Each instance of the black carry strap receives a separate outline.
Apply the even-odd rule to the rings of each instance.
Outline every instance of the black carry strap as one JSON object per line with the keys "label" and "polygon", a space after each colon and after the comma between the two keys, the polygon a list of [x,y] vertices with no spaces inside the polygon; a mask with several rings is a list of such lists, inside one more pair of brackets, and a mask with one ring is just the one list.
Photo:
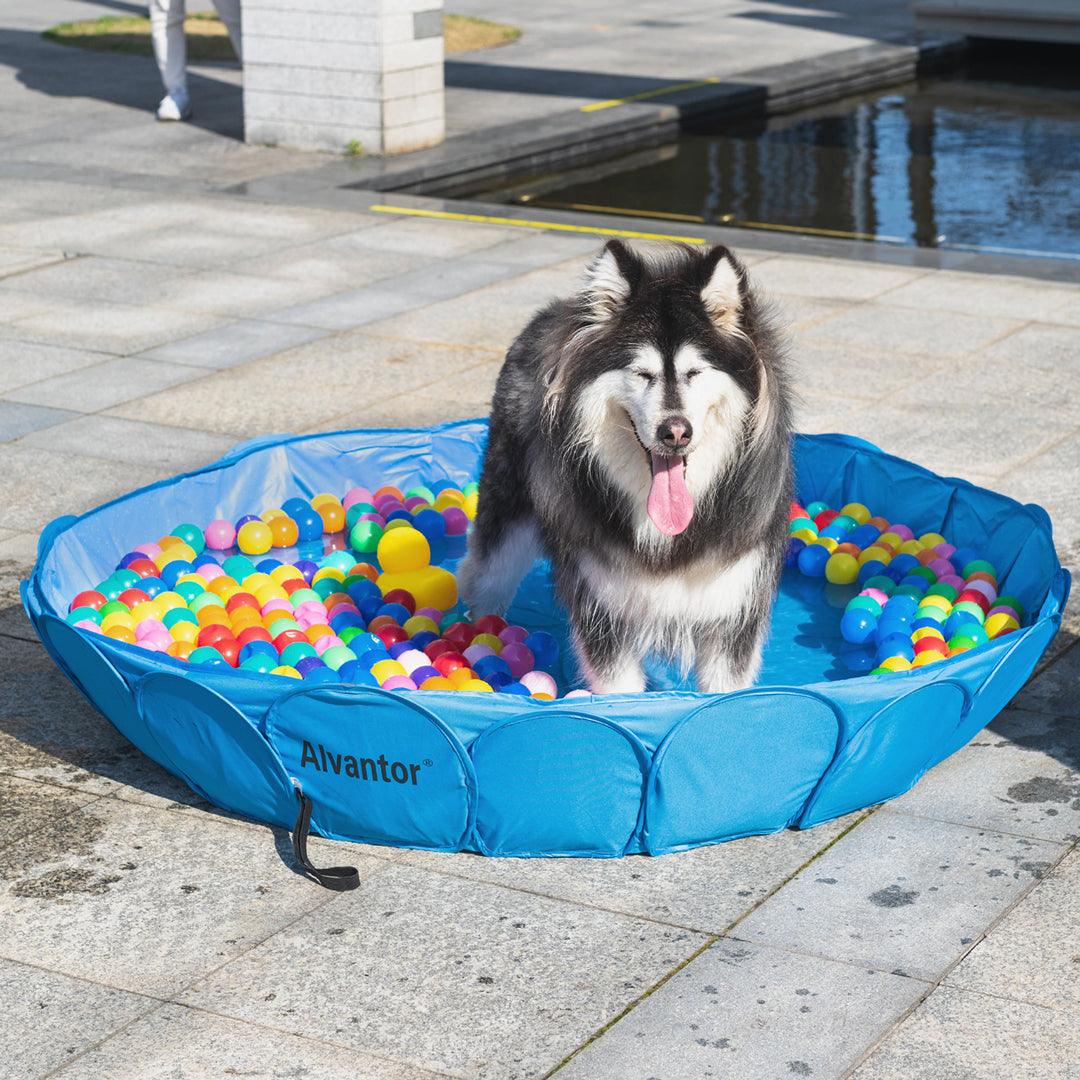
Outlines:
{"label": "black carry strap", "polygon": [[348,866],[331,867],[319,869],[312,864],[307,853],[307,842],[312,811],[312,801],[302,790],[299,784],[294,780],[295,791],[300,804],[300,809],[292,834],[293,851],[296,859],[306,873],[322,886],[335,891],[348,891],[358,888],[360,881],[357,868]]}

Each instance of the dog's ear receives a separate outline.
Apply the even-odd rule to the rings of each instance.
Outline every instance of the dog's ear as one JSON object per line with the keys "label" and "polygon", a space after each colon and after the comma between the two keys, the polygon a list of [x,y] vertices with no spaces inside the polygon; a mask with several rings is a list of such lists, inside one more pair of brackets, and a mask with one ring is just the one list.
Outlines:
{"label": "dog's ear", "polygon": [[703,260],[700,297],[709,316],[720,330],[730,332],[738,329],[742,303],[743,267],[726,247],[719,245],[710,250]]}
{"label": "dog's ear", "polygon": [[611,318],[626,301],[637,283],[640,274],[641,264],[627,246],[617,239],[611,239],[588,266],[584,295],[590,307],[594,321],[603,322]]}

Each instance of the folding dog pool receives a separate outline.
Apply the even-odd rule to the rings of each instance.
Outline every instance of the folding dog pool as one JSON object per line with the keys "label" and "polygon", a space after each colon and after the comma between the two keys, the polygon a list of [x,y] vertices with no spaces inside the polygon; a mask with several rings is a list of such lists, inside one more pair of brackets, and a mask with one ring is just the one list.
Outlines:
{"label": "folding dog pool", "polygon": [[[999,569],[1001,584],[1029,612],[1020,630],[932,666],[888,675],[852,677],[839,627],[842,601],[853,592],[786,573],[758,686],[730,695],[702,695],[675,683],[649,694],[574,698],[549,702],[495,693],[391,692],[359,685],[308,685],[276,676],[200,667],[74,628],[64,621],[69,597],[110,573],[125,543],[168,532],[178,521],[233,518],[252,506],[278,506],[288,497],[360,484],[468,481],[478,475],[487,424],[468,421],[420,430],[367,430],[255,440],[203,469],[134,492],[83,515],[55,520],[42,534],[36,566],[23,587],[23,604],[47,651],[80,692],[136,747],[214,804],[262,822],[291,827],[297,814],[297,795],[315,833],[335,839],[499,856],[616,856],[640,852],[659,854],[793,826],[804,828],[894,797],[983,728],[1023,686],[1057,629],[1071,582],[1056,558],[1047,513],[957,479],[945,479],[846,435],[797,436],[794,445],[799,500],[860,501],[881,514],[978,549]],[[539,562],[520,589],[510,616],[529,628],[549,630],[565,643],[566,627]],[[561,686],[572,685],[570,649],[563,648]]]}

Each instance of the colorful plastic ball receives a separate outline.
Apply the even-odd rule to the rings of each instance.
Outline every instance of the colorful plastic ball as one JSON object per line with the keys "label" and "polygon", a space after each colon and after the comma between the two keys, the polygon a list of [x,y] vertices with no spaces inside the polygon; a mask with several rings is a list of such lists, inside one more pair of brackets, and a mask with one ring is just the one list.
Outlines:
{"label": "colorful plastic ball", "polygon": [[977,644],[974,638],[966,634],[960,633],[950,638],[947,643],[950,654],[958,654],[969,650],[975,648]]}
{"label": "colorful plastic ball", "polygon": [[441,653],[432,659],[432,665],[444,676],[448,677],[451,672],[459,668],[468,667],[468,662],[462,654],[454,651]]}
{"label": "colorful plastic ball", "polygon": [[346,646],[338,644],[325,649],[321,654],[321,659],[325,665],[336,671],[345,663],[350,660],[357,659],[355,652]]}
{"label": "colorful plastic ball", "polygon": [[211,521],[206,527],[204,534],[205,544],[207,548],[214,550],[226,550],[233,546],[236,535],[236,531],[232,523],[224,519],[219,518]]}
{"label": "colorful plastic ball", "polygon": [[531,691],[520,682],[516,681],[512,681],[503,685],[497,689],[499,693],[508,694],[518,696],[531,696]]}
{"label": "colorful plastic ball", "polygon": [[122,625],[113,625],[104,631],[105,636],[131,644],[136,644],[136,639],[134,630]]}
{"label": "colorful plastic ball", "polygon": [[271,674],[301,680],[302,676],[299,671],[292,667],[287,665],[282,665],[272,669]]}
{"label": "colorful plastic ball", "polygon": [[928,666],[946,659],[947,653],[932,649],[928,649],[917,654],[912,662],[912,668],[918,668]]}
{"label": "colorful plastic ball", "polygon": [[785,567],[793,567],[797,565],[798,557],[801,552],[806,546],[805,541],[797,537],[789,537],[784,560]]}
{"label": "colorful plastic ball", "polygon": [[425,691],[451,691],[455,689],[452,683],[445,677],[440,675],[427,678],[420,684],[419,689]]}
{"label": "colorful plastic ball", "polygon": [[957,603],[953,607],[953,614],[967,612],[974,616],[976,621],[981,625],[985,620],[987,609],[977,602],[958,599]]}
{"label": "colorful plastic ball", "polygon": [[798,558],[798,568],[806,576],[814,578],[820,578],[825,576],[825,568],[830,556],[828,548],[818,543],[807,546],[800,554]]}
{"label": "colorful plastic ball", "polygon": [[471,644],[464,649],[463,654],[470,664],[474,666],[479,661],[487,657],[496,656],[495,650],[485,644]]}
{"label": "colorful plastic ball", "polygon": [[342,664],[336,671],[336,675],[339,681],[351,684],[367,686],[379,686],[378,681],[368,668],[364,666],[360,660],[349,660]]}
{"label": "colorful plastic ball", "polygon": [[467,681],[458,688],[464,692],[494,692],[492,686],[485,681],[473,678]]}
{"label": "colorful plastic ball", "polygon": [[553,677],[545,671],[535,670],[520,676],[519,682],[533,694],[542,693],[547,694],[554,698],[558,692],[556,683]]}
{"label": "colorful plastic ball", "polygon": [[96,628],[102,622],[102,618],[97,609],[86,605],[72,608],[66,617],[66,621],[71,625],[77,625],[82,622],[91,622]]}
{"label": "colorful plastic ball", "polygon": [[834,553],[828,559],[825,565],[824,573],[827,580],[832,584],[845,585],[854,583],[857,579],[859,568],[856,558],[850,554]]}
{"label": "colorful plastic ball", "polygon": [[190,523],[182,523],[172,530],[171,534],[181,540],[191,548],[197,556],[206,546],[203,532],[197,525]]}
{"label": "colorful plastic ball", "polygon": [[840,632],[845,641],[857,645],[862,645],[870,641],[875,635],[878,620],[869,611],[853,609],[845,612],[841,619]]}
{"label": "colorful plastic ball", "polygon": [[399,690],[416,690],[417,686],[413,680],[406,675],[393,675],[381,683],[382,689],[390,691]]}
{"label": "colorful plastic ball", "polygon": [[854,519],[860,525],[864,525],[870,520],[871,516],[870,510],[864,505],[860,503],[853,502],[845,505],[840,509],[840,514]]}
{"label": "colorful plastic ball", "polygon": [[535,657],[529,648],[524,643],[511,643],[504,646],[498,657],[506,663],[515,679],[519,679],[535,667]]}
{"label": "colorful plastic ball", "polygon": [[321,539],[323,532],[323,520],[319,513],[309,506],[305,510],[289,515],[295,523],[298,531],[298,539],[301,544]]}
{"label": "colorful plastic ball", "polygon": [[895,672],[908,670],[912,667],[911,660],[903,656],[890,656],[881,661],[880,667],[886,671],[891,672]]}
{"label": "colorful plastic ball", "polygon": [[77,608],[89,608],[97,612],[107,601],[105,596],[101,593],[95,590],[84,590],[76,595],[71,602],[69,610],[73,611]]}
{"label": "colorful plastic ball", "polygon": [[315,509],[322,521],[323,534],[331,534],[342,531],[345,527],[345,511],[342,504],[326,502]]}
{"label": "colorful plastic ball", "polygon": [[462,535],[467,532],[470,519],[463,509],[456,506],[449,506],[441,511],[446,525],[446,534],[450,536]]}
{"label": "colorful plastic ball", "polygon": [[891,656],[902,656],[910,661],[915,654],[910,638],[904,634],[890,634],[879,641],[876,655],[879,662]]}
{"label": "colorful plastic ball", "polygon": [[189,662],[196,665],[224,665],[226,662],[220,651],[215,646],[200,646],[192,651],[189,656]]}
{"label": "colorful plastic ball", "polygon": [[948,647],[945,641],[939,636],[926,636],[913,643],[913,647],[916,655],[916,659],[925,652],[930,651],[934,652],[940,655],[946,655],[948,651]]}
{"label": "colorful plastic ball", "polygon": [[383,528],[374,522],[361,520],[351,530],[349,536],[349,544],[353,550],[363,553],[370,553],[376,551],[384,534]]}
{"label": "colorful plastic ball", "polygon": [[546,671],[551,669],[557,661],[559,656],[559,647],[555,638],[549,633],[545,631],[536,631],[525,636],[523,643],[534,656],[536,667]]}

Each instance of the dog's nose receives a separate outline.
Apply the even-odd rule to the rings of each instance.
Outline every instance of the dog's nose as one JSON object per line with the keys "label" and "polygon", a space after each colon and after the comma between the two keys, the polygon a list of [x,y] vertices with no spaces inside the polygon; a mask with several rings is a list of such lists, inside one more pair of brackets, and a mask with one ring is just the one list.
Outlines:
{"label": "dog's nose", "polygon": [[660,424],[657,430],[657,438],[664,445],[672,449],[677,450],[685,448],[692,439],[693,431],[689,420],[680,416],[674,416],[666,419]]}

